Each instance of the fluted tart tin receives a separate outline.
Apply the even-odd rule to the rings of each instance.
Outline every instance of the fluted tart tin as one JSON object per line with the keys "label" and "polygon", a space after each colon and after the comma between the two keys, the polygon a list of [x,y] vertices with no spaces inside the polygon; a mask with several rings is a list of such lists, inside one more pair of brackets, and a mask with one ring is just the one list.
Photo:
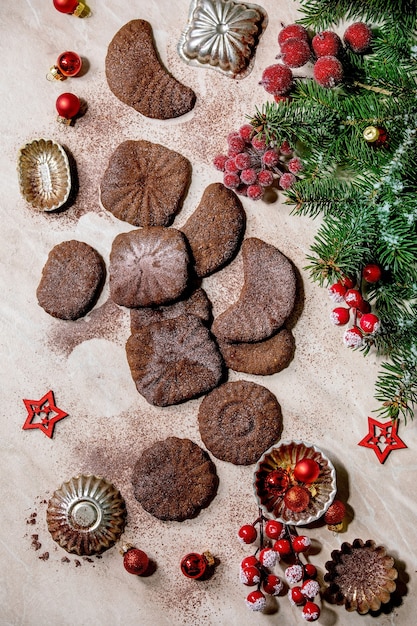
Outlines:
{"label": "fluted tart tin", "polygon": [[268,22],[267,14],[261,6],[255,4],[234,2],[230,0],[193,0],[190,6],[187,26],[184,30],[178,45],[178,52],[181,58],[190,65],[213,68],[234,79],[242,79],[249,74],[253,66],[256,48]]}
{"label": "fluted tart tin", "polygon": [[19,152],[17,166],[20,190],[25,200],[37,210],[46,212],[53,211],[63,206],[68,199],[71,189],[71,175],[68,157],[63,147],[59,144],[52,140],[40,138],[24,145]]}
{"label": "fluted tart tin", "polygon": [[[323,516],[334,499],[336,494],[336,473],[334,467],[326,455],[313,444],[299,441],[289,441],[272,447],[264,453],[255,466],[254,481],[255,496],[259,506],[267,516],[273,515],[277,520],[285,524],[299,526],[311,523]],[[298,482],[293,475],[297,463],[306,459],[310,459],[318,463],[319,473],[313,482],[306,484]],[[308,504],[303,510],[291,510],[286,504],[285,495],[289,488],[296,483],[298,489],[305,489],[310,494]],[[287,481],[280,480],[280,484],[283,488],[270,488],[268,479],[272,472],[286,475]]]}
{"label": "fluted tart tin", "polygon": [[48,528],[54,540],[68,552],[80,555],[90,555],[99,554],[113,546],[123,532],[126,520],[126,507],[124,499],[116,487],[104,478],[91,475],[79,475],[62,484],[60,488],[56,490],[49,501],[46,515]]}

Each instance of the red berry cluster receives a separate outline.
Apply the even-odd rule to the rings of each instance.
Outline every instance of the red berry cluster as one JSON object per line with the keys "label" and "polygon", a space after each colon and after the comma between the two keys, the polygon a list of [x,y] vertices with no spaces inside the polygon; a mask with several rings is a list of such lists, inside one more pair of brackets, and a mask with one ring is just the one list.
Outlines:
{"label": "red berry cluster", "polygon": [[[267,596],[275,596],[284,595],[285,591],[291,604],[302,607],[303,618],[307,621],[316,621],[320,614],[320,608],[313,600],[320,590],[320,586],[316,580],[317,570],[315,566],[309,563],[302,564],[300,554],[307,552],[311,544],[310,540],[307,536],[291,533],[289,527],[276,520],[268,519],[261,514],[254,523],[243,525],[238,532],[238,539],[245,544],[255,543],[258,537],[257,524],[259,528],[260,545],[253,555],[247,556],[242,560],[240,567],[240,581],[245,585],[258,588],[249,593],[246,599],[247,607],[254,611],[262,611],[267,605]],[[279,561],[284,566],[284,577],[277,576],[272,570]]]}
{"label": "red berry cluster", "polygon": [[375,334],[380,327],[379,317],[371,312],[371,306],[368,300],[366,300],[363,294],[367,284],[369,285],[377,283],[383,274],[378,264],[367,264],[362,271],[363,286],[357,285],[355,281],[347,277],[331,285],[328,289],[329,296],[336,303],[347,305],[347,306],[338,306],[332,310],[330,317],[331,321],[336,325],[344,325],[348,324],[353,313],[353,325],[348,328],[344,333],[343,340],[346,346],[354,348],[362,346],[365,336],[370,336]]}
{"label": "red berry cluster", "polygon": [[288,189],[296,180],[296,175],[302,171],[302,161],[295,155],[292,149],[286,141],[279,147],[268,141],[263,133],[257,133],[251,124],[244,124],[239,130],[230,132],[227,138],[228,149],[227,154],[219,154],[215,156],[213,163],[217,170],[224,172],[223,181],[225,186],[254,200],[258,200],[262,198],[267,188],[272,186],[277,179],[280,189]]}
{"label": "red berry cluster", "polygon": [[276,101],[288,99],[293,85],[293,74],[292,69],[302,67],[311,60],[313,64],[313,76],[316,82],[323,87],[328,88],[334,87],[342,82],[344,75],[343,65],[339,59],[344,48],[343,43],[354,52],[361,54],[368,50],[372,36],[371,29],[364,23],[358,22],[349,26],[344,33],[343,40],[334,32],[329,30],[320,32],[314,35],[311,41],[307,30],[301,24],[291,24],[283,28],[278,35],[278,44],[280,48],[280,53],[277,57],[281,62],[269,66],[264,70],[260,83],[268,93],[272,94]]}

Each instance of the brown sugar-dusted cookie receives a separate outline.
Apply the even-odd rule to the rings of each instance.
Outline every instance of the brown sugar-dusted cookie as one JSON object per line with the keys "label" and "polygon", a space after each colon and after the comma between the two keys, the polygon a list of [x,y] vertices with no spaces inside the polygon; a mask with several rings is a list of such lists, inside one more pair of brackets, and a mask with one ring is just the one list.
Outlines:
{"label": "brown sugar-dusted cookie", "polygon": [[94,305],[99,295],[105,279],[106,273],[105,264],[100,254],[91,246],[83,242],[75,240],[70,240],[56,245],[50,252],[42,272],[42,276],[36,292],[39,305],[48,313],[54,317],[66,320],[75,320],[85,315]]}
{"label": "brown sugar-dusted cookie", "polygon": [[128,140],[121,143],[110,157],[108,165],[100,183],[100,198],[102,206],[119,219],[138,227],[155,226],[169,226],[180,209],[191,179],[191,164],[184,156],[159,144],[141,140]]}
{"label": "brown sugar-dusted cookie", "polygon": [[288,329],[282,328],[271,337],[259,342],[248,343],[235,343],[218,341],[219,347],[225,362],[226,366],[235,371],[249,374],[265,376],[277,373],[288,367],[293,357],[295,349],[295,343],[293,333]]}
{"label": "brown sugar-dusted cookie", "polygon": [[256,462],[262,454],[266,450],[279,440],[282,430],[282,419],[281,408],[274,394],[265,387],[249,381],[239,381],[235,382],[227,382],[210,392],[201,402],[198,417],[199,427],[202,440],[210,452],[216,457],[224,461],[239,465],[248,465]]}
{"label": "brown sugar-dusted cookie", "polygon": [[146,117],[164,120],[179,117],[192,110],[195,104],[196,96],[192,89],[182,84],[173,77],[162,64],[158,55],[155,44],[151,25],[145,20],[137,19],[127,23],[116,33],[108,47],[105,63],[106,78],[110,89],[117,98]]}
{"label": "brown sugar-dusted cookie", "polygon": [[246,215],[240,200],[234,192],[220,183],[212,183],[205,190],[198,206],[181,230],[186,236],[190,245],[194,260],[195,273],[201,278],[209,275],[218,270],[230,261],[237,251],[242,241],[246,224]]}
{"label": "brown sugar-dusted cookie", "polygon": [[145,510],[155,517],[162,520],[181,521],[197,516],[201,510],[209,505],[217,493],[218,479],[215,466],[207,453],[195,443],[185,438],[169,437],[164,440],[158,441],[144,451],[135,465],[132,477],[133,488],[135,496]]}
{"label": "brown sugar-dusted cookie", "polygon": [[109,272],[110,276],[110,294],[113,301],[122,306],[129,307],[160,305],[175,300],[184,292],[187,286],[189,257],[186,242],[182,233],[174,228],[151,227],[118,234],[114,240],[111,248]]}
{"label": "brown sugar-dusted cookie", "polygon": [[292,311],[295,302],[296,290],[296,277],[291,262],[275,247],[257,238],[247,238],[242,245],[242,251],[244,278],[244,284],[238,300],[215,319],[212,328],[212,332],[220,341],[237,342],[254,342],[263,340],[269,337],[279,329]]}
{"label": "brown sugar-dusted cookie", "polygon": [[126,353],[132,377],[140,394],[144,396],[149,403],[158,406],[165,406],[177,404],[198,396],[213,389],[221,381],[224,365],[220,353],[208,330],[201,320],[192,315],[182,315],[174,319],[167,319],[144,326],[128,338],[126,346]]}
{"label": "brown sugar-dusted cookie", "polygon": [[158,307],[143,307],[130,310],[130,323],[131,333],[133,334],[139,330],[144,326],[154,322],[161,321],[165,319],[172,319],[184,314],[197,316],[205,325],[209,322],[211,315],[211,304],[206,293],[202,288],[198,288],[189,295],[189,297],[182,299],[172,304]]}

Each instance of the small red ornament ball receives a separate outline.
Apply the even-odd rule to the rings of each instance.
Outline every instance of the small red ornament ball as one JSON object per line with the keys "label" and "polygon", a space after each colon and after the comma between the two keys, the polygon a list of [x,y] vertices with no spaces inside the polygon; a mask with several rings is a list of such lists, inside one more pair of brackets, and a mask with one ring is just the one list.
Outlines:
{"label": "small red ornament ball", "polygon": [[325,88],[331,88],[335,87],[342,82],[344,74],[343,71],[343,67],[340,61],[335,56],[327,55],[325,56],[319,57],[314,65],[313,74],[314,78],[319,85]]}
{"label": "small red ornament ball", "polygon": [[348,323],[350,318],[350,310],[344,307],[337,307],[331,311],[330,318],[331,322],[336,325],[344,325]]}
{"label": "small red ornament ball", "polygon": [[327,524],[332,525],[336,525],[342,522],[346,513],[346,508],[343,502],[339,500],[334,500],[327,510],[324,516],[324,520]]}
{"label": "small red ornament ball", "polygon": [[316,621],[320,616],[320,609],[317,604],[309,601],[307,601],[302,610],[303,614],[303,617],[306,621],[311,622]]}
{"label": "small red ornament ball", "polygon": [[251,544],[256,540],[257,536],[257,530],[253,525],[249,524],[245,524],[239,529],[238,533],[238,537],[240,541],[246,544]]}
{"label": "small red ornament ball", "polygon": [[379,318],[372,313],[366,313],[361,316],[359,323],[361,329],[366,333],[375,333],[378,329],[380,325]]}
{"label": "small red ornament ball", "polygon": [[80,102],[79,98],[75,95],[71,93],[64,93],[59,96],[56,101],[56,109],[60,117],[67,119],[71,119],[77,115],[80,109]]}
{"label": "small red ornament ball", "polygon": [[278,37],[278,43],[281,47],[286,40],[294,38],[301,39],[308,41],[308,31],[303,25],[293,23],[285,27],[279,32]]}
{"label": "small red ornament ball", "polygon": [[311,56],[311,52],[310,47],[307,41],[303,39],[293,38],[288,38],[281,46],[281,57],[283,64],[291,68],[296,68],[301,67],[307,63]]}
{"label": "small red ornament ball", "polygon": [[123,559],[123,563],[126,570],[128,572],[131,574],[140,576],[146,573],[148,569],[149,565],[149,559],[146,553],[139,549],[133,548],[129,548],[125,553]]}
{"label": "small red ornament ball", "polygon": [[293,512],[301,512],[305,510],[308,506],[310,501],[310,495],[309,491],[305,488],[299,485],[295,485],[288,490],[285,494],[284,499],[284,503],[287,508]]}
{"label": "small red ornament ball", "polygon": [[297,481],[307,483],[311,483],[315,481],[318,477],[320,472],[320,467],[318,463],[313,459],[309,458],[304,458],[297,462],[294,468],[294,476]]}
{"label": "small red ornament ball", "polygon": [[78,0],[53,0],[53,2],[55,9],[62,13],[71,14],[74,12],[77,7],[79,3]]}
{"label": "small red ornament ball", "polygon": [[264,88],[266,92],[275,95],[284,95],[289,92],[293,84],[293,75],[290,68],[282,64],[275,64],[267,67],[263,72],[260,83]]}
{"label": "small red ornament ball", "polygon": [[288,487],[289,483],[289,477],[287,472],[281,468],[279,468],[268,473],[265,479],[265,485],[268,490],[273,490],[276,494],[280,494],[285,492]]}
{"label": "small red ornament ball", "polygon": [[284,527],[282,523],[278,521],[274,520],[268,520],[265,525],[265,533],[267,537],[271,539],[276,540],[280,538]]}
{"label": "small red ornament ball", "polygon": [[348,27],[344,33],[343,38],[346,45],[355,53],[361,54],[367,51],[370,45],[372,37],[372,32],[369,26],[362,22],[356,22]]}
{"label": "small red ornament ball", "polygon": [[340,51],[341,47],[341,41],[339,36],[335,32],[331,31],[325,31],[317,33],[313,38],[312,41],[312,48],[316,56],[316,57],[329,56],[337,56]]}
{"label": "small red ornament ball", "polygon": [[375,264],[367,264],[363,269],[362,274],[365,281],[369,283],[375,283],[379,281],[382,275],[382,271],[379,265]]}
{"label": "small red ornament ball", "polygon": [[66,51],[61,54],[58,58],[57,63],[59,69],[63,75],[69,77],[73,77],[77,75],[80,71],[82,66],[82,61],[80,57],[77,53],[70,51]]}
{"label": "small red ornament ball", "polygon": [[181,559],[180,567],[181,571],[185,576],[189,578],[196,579],[201,578],[205,574],[208,564],[208,563],[204,555],[196,553],[189,553]]}

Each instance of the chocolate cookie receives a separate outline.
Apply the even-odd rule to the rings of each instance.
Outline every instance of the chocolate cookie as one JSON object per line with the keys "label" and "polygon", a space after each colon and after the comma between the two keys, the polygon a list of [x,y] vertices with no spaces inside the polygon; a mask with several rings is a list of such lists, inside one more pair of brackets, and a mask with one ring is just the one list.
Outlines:
{"label": "chocolate cookie", "polygon": [[266,388],[250,381],[239,381],[235,382],[227,382],[215,389],[202,400],[199,411],[198,420],[201,437],[205,445],[214,456],[224,461],[239,465],[248,465],[256,462],[262,454],[266,450],[279,440],[282,430],[282,416],[280,406],[275,396]]}
{"label": "chocolate cookie", "polygon": [[218,270],[230,261],[238,250],[243,237],[246,224],[246,215],[240,200],[234,192],[220,183],[213,183],[206,188],[198,206],[181,230],[186,236],[190,245],[194,261],[194,266],[197,276],[204,277],[209,275]]}
{"label": "chocolate cookie", "polygon": [[103,207],[119,219],[138,227],[155,226],[167,226],[171,224],[175,216],[180,209],[191,179],[191,164],[184,156],[159,144],[141,140],[137,141],[127,140],[119,145],[110,157],[108,165],[100,184],[100,199]]}
{"label": "chocolate cookie", "polygon": [[260,342],[246,343],[235,343],[222,341],[218,341],[220,350],[225,362],[226,366],[238,372],[264,376],[278,373],[287,367],[293,358],[295,347],[295,342],[292,332],[286,328],[282,328],[275,334],[271,337]]}
{"label": "chocolate cookie", "polygon": [[130,21],[119,30],[109,44],[105,61],[106,78],[110,89],[116,97],[146,117],[164,120],[181,116],[193,109],[196,98],[195,93],[188,87],[177,81],[166,69],[161,62],[156,49],[151,25],[147,21],[139,19]]}
{"label": "chocolate cookie", "polygon": [[143,326],[166,319],[173,319],[183,314],[197,316],[205,325],[209,322],[211,315],[211,304],[205,291],[201,287],[190,294],[188,298],[182,299],[170,305],[155,307],[144,307],[130,310],[130,326],[132,334],[140,330]]}
{"label": "chocolate cookie", "polygon": [[243,241],[242,251],[244,278],[244,284],[238,300],[215,319],[212,328],[213,333],[220,341],[237,342],[252,342],[261,341],[269,337],[279,329],[290,314],[294,306],[296,293],[296,279],[294,270],[290,261],[275,247],[257,238],[250,238]]}
{"label": "chocolate cookie", "polygon": [[217,347],[208,330],[197,316],[182,315],[174,319],[167,319],[141,327],[137,332],[129,337],[126,346],[127,358],[133,379],[139,392],[144,396],[149,403],[158,406],[166,406],[180,403],[210,391],[219,383],[223,374],[223,361]]}
{"label": "chocolate cookie", "polygon": [[184,292],[187,286],[189,257],[185,238],[181,232],[173,228],[155,227],[151,227],[118,234],[114,240],[111,248],[109,272],[110,276],[110,294],[113,301],[122,306],[133,307],[159,305],[175,300]]}
{"label": "chocolate cookie", "polygon": [[105,279],[106,271],[104,262],[100,254],[88,244],[75,240],[70,240],[56,245],[50,252],[42,272],[42,276],[36,292],[39,305],[48,313],[54,317],[66,320],[75,320],[85,315],[94,305],[99,295]]}
{"label": "chocolate cookie", "polygon": [[191,440],[174,437],[169,437],[164,440],[158,441],[144,451],[136,463],[133,471],[132,480],[135,496],[145,510],[155,517],[162,520],[183,521],[197,516],[202,508],[207,507],[216,495],[219,482],[215,466],[207,453]]}

